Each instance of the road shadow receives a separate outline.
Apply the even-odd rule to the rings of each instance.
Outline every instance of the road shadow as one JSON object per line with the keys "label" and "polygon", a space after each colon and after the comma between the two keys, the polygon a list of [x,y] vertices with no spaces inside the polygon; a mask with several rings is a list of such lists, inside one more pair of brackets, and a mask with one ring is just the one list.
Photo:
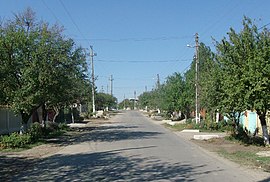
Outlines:
{"label": "road shadow", "polygon": [[75,142],[79,143],[82,142],[112,142],[124,140],[135,140],[148,139],[157,137],[157,135],[161,135],[163,133],[158,132],[138,131],[126,130],[120,129],[106,130],[94,130],[88,133],[84,133],[77,137],[76,138]]}
{"label": "road shadow", "polygon": [[[132,156],[122,156],[121,153],[124,150],[142,150],[146,147],[140,148],[127,148],[118,150],[83,154],[69,155],[57,155],[41,160],[37,163],[33,164],[32,169],[26,170],[22,170],[22,174],[15,174],[7,178],[1,178],[5,180],[18,181],[155,181],[159,180],[182,181],[193,181],[201,175],[207,175],[222,170],[207,170],[203,169],[205,165],[198,165],[194,166],[187,163],[177,163],[163,162],[154,157],[142,158],[136,155]],[[156,146],[149,146],[150,148]]]}
{"label": "road shadow", "polygon": [[95,130],[105,130],[118,129],[116,130],[123,129],[135,129],[140,127],[133,125],[107,125],[103,126],[105,125],[97,127],[96,126]]}
{"label": "road shadow", "polygon": [[0,167],[1,165],[0,174],[0,180],[3,181],[8,181],[10,180],[12,176],[20,174],[23,171],[30,170],[37,161],[36,159],[31,159],[24,157],[20,157],[16,156],[14,157],[0,156]]}
{"label": "road shadow", "polygon": [[97,126],[93,127],[91,126],[87,127],[75,128],[72,129],[73,134],[62,137],[55,140],[48,141],[48,142],[57,144],[62,145],[66,145],[75,144],[83,142],[112,142],[124,140],[129,140],[148,139],[157,137],[157,135],[161,135],[163,133],[158,132],[146,131],[141,131],[138,126],[130,125],[107,125],[105,126]]}
{"label": "road shadow", "polygon": [[269,178],[263,180],[257,181],[260,182],[270,182],[270,176]]}
{"label": "road shadow", "polygon": [[66,134],[63,136],[57,138],[47,139],[46,142],[50,144],[56,144],[60,146],[65,146],[73,144],[77,144],[83,142],[114,142],[124,140],[137,140],[154,138],[158,136],[164,134],[160,132],[145,131],[135,130],[140,127],[131,125],[132,126],[118,125],[107,125],[105,126],[97,126],[91,127],[93,126],[86,127],[74,128],[71,130],[71,134]]}

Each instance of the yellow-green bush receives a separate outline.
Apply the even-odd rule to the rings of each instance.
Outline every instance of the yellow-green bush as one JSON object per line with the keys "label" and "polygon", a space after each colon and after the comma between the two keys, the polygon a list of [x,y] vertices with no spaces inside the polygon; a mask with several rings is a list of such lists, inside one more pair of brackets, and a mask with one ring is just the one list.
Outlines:
{"label": "yellow-green bush", "polygon": [[31,138],[30,134],[26,133],[21,135],[15,132],[9,135],[5,135],[0,137],[0,144],[2,148],[17,148],[24,147],[26,145],[31,143]]}

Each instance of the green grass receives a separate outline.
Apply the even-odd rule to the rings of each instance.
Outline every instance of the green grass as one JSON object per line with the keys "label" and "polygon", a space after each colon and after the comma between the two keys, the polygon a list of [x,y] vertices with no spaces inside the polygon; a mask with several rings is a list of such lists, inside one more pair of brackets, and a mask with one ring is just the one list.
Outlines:
{"label": "green grass", "polygon": [[0,152],[18,152],[33,148],[34,147],[47,143],[46,142],[42,140],[31,144],[24,145],[23,147],[17,148],[1,148],[0,146]]}
{"label": "green grass", "polygon": [[270,172],[270,157],[263,157],[256,155],[256,152],[252,151],[239,151],[231,153],[228,152],[224,150],[220,150],[218,153],[222,156],[235,162],[240,164],[241,165],[252,167],[261,168],[268,172]]}
{"label": "green grass", "polygon": [[169,128],[175,131],[181,131],[185,129],[188,129],[188,124],[176,124],[173,126],[170,125],[165,123],[164,126],[167,128]]}
{"label": "green grass", "polygon": [[185,124],[176,124],[173,126],[172,126],[168,124],[164,124],[164,126],[173,130],[174,131],[181,131],[185,129],[197,129],[201,132],[205,132],[216,133],[222,132],[224,131],[209,129],[205,128],[201,128],[197,125],[195,125],[191,123],[187,123]]}

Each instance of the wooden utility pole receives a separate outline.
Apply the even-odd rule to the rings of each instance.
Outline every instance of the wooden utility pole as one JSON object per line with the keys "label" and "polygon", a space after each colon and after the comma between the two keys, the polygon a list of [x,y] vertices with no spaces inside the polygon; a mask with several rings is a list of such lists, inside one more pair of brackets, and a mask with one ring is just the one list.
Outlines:
{"label": "wooden utility pole", "polygon": [[92,101],[93,113],[94,113],[96,112],[95,107],[95,81],[94,72],[94,68],[93,57],[96,56],[96,53],[93,52],[93,46],[90,46],[90,56],[91,60],[92,72]]}
{"label": "wooden utility pole", "polygon": [[114,81],[113,76],[112,74],[109,79],[110,82],[110,86],[111,96],[113,96],[113,79]]}
{"label": "wooden utility pole", "polygon": [[195,57],[196,61],[195,68],[195,83],[196,91],[195,96],[196,94],[195,98],[196,96],[195,104],[195,108],[196,122],[197,124],[200,123],[200,111],[199,96],[198,92],[199,88],[198,89],[199,85],[199,75],[198,77],[199,73],[199,37],[197,32],[195,35],[195,45],[196,53]]}
{"label": "wooden utility pole", "polygon": [[134,91],[134,111],[136,108],[136,91]]}
{"label": "wooden utility pole", "polygon": [[160,87],[160,78],[158,73],[157,75],[157,89],[161,88]]}

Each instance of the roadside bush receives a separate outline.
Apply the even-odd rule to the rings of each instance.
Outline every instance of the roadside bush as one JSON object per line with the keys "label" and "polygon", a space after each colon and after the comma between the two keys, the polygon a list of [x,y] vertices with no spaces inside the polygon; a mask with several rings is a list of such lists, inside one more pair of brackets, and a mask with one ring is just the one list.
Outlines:
{"label": "roadside bush", "polygon": [[9,148],[23,148],[27,146],[28,144],[32,144],[37,142],[43,139],[48,138],[60,136],[64,133],[69,130],[69,126],[67,124],[63,123],[58,124],[56,123],[48,122],[45,128],[40,125],[40,123],[35,122],[37,123],[33,123],[27,133],[22,134],[16,133],[16,132],[9,135],[6,135],[0,136],[0,148],[4,149]]}
{"label": "roadside bush", "polygon": [[242,127],[244,126],[239,125],[237,128],[237,132],[235,132],[227,139],[232,140],[237,140],[241,142],[246,145],[250,145],[265,146],[264,141],[264,139],[262,137],[252,136],[247,130]]}
{"label": "roadside bush", "polygon": [[46,130],[48,130],[48,132],[52,132],[58,130],[59,130],[59,128],[58,123],[52,122],[47,122],[46,126]]}
{"label": "roadside bush", "polygon": [[0,140],[0,144],[2,148],[17,148],[24,147],[26,145],[31,143],[31,138],[30,134],[26,133],[26,134],[21,135],[15,132],[9,135],[7,135],[1,136]]}
{"label": "roadside bush", "polygon": [[28,132],[31,138],[32,143],[33,142],[37,141],[41,138],[43,137],[44,133],[42,126],[41,127],[40,123],[36,122],[34,123],[33,123]]}
{"label": "roadside bush", "polygon": [[186,120],[186,124],[191,124],[193,122],[191,118],[190,118]]}
{"label": "roadside bush", "polygon": [[58,126],[59,130],[65,131],[69,131],[70,129],[70,127],[65,123],[59,123]]}

